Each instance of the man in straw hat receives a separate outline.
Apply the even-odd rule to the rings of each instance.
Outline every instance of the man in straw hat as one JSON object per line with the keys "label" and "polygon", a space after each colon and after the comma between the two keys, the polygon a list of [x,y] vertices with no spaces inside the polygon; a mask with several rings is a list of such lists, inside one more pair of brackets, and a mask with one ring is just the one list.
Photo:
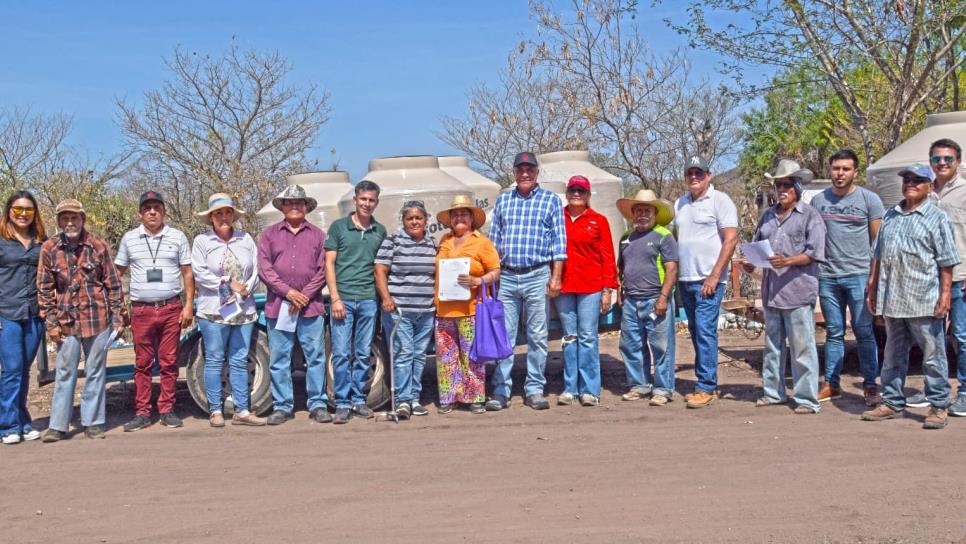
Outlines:
{"label": "man in straw hat", "polygon": [[[175,412],[175,395],[178,372],[177,355],[181,330],[190,326],[193,320],[194,280],[191,265],[191,249],[186,234],[165,224],[166,210],[162,193],[147,190],[139,199],[140,226],[124,234],[120,242],[115,262],[120,277],[130,269],[129,289],[131,325],[135,354],[135,416],[122,427],[125,432],[137,431],[151,424],[151,399],[153,384],[152,371],[156,358],[160,369],[160,392],[157,402],[161,425],[173,428],[182,427],[182,422]],[[183,291],[186,303],[181,302]]]}
{"label": "man in straw hat", "polygon": [[[567,258],[566,230],[561,202],[557,195],[540,187],[537,182],[539,171],[535,154],[523,151],[514,158],[513,167],[516,185],[513,190],[500,194],[495,204],[489,236],[501,257],[501,277],[499,295],[505,306],[505,321],[509,338],[516,338],[521,311],[526,308],[526,334],[528,341],[525,404],[536,410],[549,409],[549,403],[544,396],[548,330],[547,296],[555,297],[560,293],[563,263]],[[498,363],[492,375],[493,396],[486,404],[486,410],[497,411],[508,407],[512,382],[511,378],[514,356],[510,356]]]}
{"label": "man in straw hat", "polygon": [[712,175],[707,160],[699,155],[688,157],[685,166],[685,180],[690,190],[676,201],[674,222],[679,250],[679,288],[695,353],[695,372],[697,380],[693,392],[686,395],[686,407],[699,408],[710,405],[717,396],[718,337],[717,324],[731,258],[738,242],[737,230],[738,222],[737,209],[726,193],[716,190],[711,183]]}
{"label": "man in straw hat", "polygon": [[106,358],[112,335],[120,335],[124,329],[122,312],[123,296],[121,284],[108,244],[85,230],[86,214],[81,203],[73,198],[60,201],[55,210],[60,233],[44,242],[41,248],[37,281],[40,315],[45,321],[47,334],[51,342],[57,345],[56,375],[48,428],[43,438],[44,442],[55,442],[66,438],[74,402],[74,392],[82,349],[85,357],[85,383],[81,403],[81,421],[87,437],[92,439],[105,438],[105,376]]}
{"label": "man in straw hat", "polygon": [[[768,241],[774,254],[769,260],[770,267],[764,270],[761,295],[765,314],[765,348],[762,368],[763,394],[755,404],[760,407],[787,403],[785,380],[785,358],[782,353],[787,342],[789,348],[793,381],[793,396],[796,414],[811,414],[819,412],[818,385],[819,364],[815,340],[814,304],[818,296],[818,264],[825,261],[826,228],[820,214],[816,209],[802,201],[802,184],[812,180],[812,172],[801,168],[796,161],[782,159],[774,174],[765,174],[774,184],[777,202],[763,213],[752,241]],[[744,263],[745,272],[753,272],[754,266]]]}
{"label": "man in straw hat", "polygon": [[[332,422],[327,407],[324,335],[324,308],[322,290],[326,283],[324,245],[327,236],[321,229],[306,220],[306,214],[316,208],[317,200],[307,196],[302,186],[288,185],[271,204],[283,213],[283,219],[267,227],[261,234],[258,245],[258,267],[260,280],[266,285],[267,293],[264,309],[268,332],[273,411],[267,419],[268,425],[279,425],[294,417],[294,394],[292,378],[292,351],[296,338],[301,346],[306,364],[306,387],[307,405],[311,419],[319,423]],[[281,312],[286,312],[294,322],[294,331],[291,327],[278,328]]]}
{"label": "man in straw hat", "polygon": [[369,371],[369,364],[378,307],[374,271],[375,256],[386,234],[386,228],[372,217],[379,201],[380,187],[372,181],[363,180],[355,185],[353,200],[355,211],[331,224],[325,245],[326,272],[331,302],[331,331],[333,358],[333,376],[336,405],[335,424],[346,424],[352,415],[367,418],[373,417],[372,411],[367,407],[364,387]]}
{"label": "man in straw hat", "polygon": [[[635,229],[620,242],[618,262],[622,296],[622,313],[620,349],[624,363],[629,390],[621,398],[627,402],[650,397],[650,406],[663,406],[673,399],[675,366],[675,327],[673,291],[677,279],[678,261],[678,245],[666,226],[673,220],[674,212],[671,202],[658,198],[651,189],[638,190],[634,198],[622,198],[617,201],[617,208]],[[653,379],[650,371],[653,358]]]}
{"label": "man in straw hat", "polygon": [[900,171],[904,199],[885,214],[875,246],[867,293],[867,304],[872,314],[884,316],[887,336],[881,373],[882,403],[861,415],[863,420],[878,421],[898,417],[907,405],[903,389],[908,369],[909,352],[915,344],[921,349],[925,396],[931,408],[923,423],[924,429],[943,429],[946,425],[950,390],[945,343],[944,319],[951,305],[952,268],[961,262],[948,216],[930,198],[936,173],[925,164],[915,164]]}

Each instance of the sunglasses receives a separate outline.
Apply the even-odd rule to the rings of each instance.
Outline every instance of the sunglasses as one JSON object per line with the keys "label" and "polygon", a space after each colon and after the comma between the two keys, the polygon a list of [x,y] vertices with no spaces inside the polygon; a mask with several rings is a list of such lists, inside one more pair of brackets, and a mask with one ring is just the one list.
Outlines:
{"label": "sunglasses", "polygon": [[33,216],[35,213],[35,208],[31,207],[23,207],[15,206],[11,208],[12,212],[16,215],[22,215]]}
{"label": "sunglasses", "polygon": [[777,189],[787,189],[794,188],[794,184],[793,183],[783,182],[778,182],[773,185]]}
{"label": "sunglasses", "polygon": [[905,177],[901,180],[903,185],[910,184],[917,185],[921,183],[932,183],[928,178],[914,177]]}
{"label": "sunglasses", "polygon": [[582,194],[589,192],[587,190],[581,187],[572,187],[567,189],[568,194],[569,193]]}
{"label": "sunglasses", "polygon": [[952,164],[956,159],[956,157],[949,155],[944,156],[934,156],[930,157],[930,162],[933,164],[938,165],[943,163],[948,164]]}

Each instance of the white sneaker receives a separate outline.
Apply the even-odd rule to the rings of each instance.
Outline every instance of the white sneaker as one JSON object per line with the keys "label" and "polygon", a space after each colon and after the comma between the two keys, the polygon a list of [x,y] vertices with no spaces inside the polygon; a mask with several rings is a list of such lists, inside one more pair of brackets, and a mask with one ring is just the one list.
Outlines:
{"label": "white sneaker", "polygon": [[41,432],[35,429],[31,429],[28,433],[24,433],[22,437],[24,441],[32,441],[41,438]]}
{"label": "white sneaker", "polygon": [[9,445],[16,444],[21,442],[21,438],[20,434],[16,433],[12,433],[2,437],[0,440],[4,444]]}

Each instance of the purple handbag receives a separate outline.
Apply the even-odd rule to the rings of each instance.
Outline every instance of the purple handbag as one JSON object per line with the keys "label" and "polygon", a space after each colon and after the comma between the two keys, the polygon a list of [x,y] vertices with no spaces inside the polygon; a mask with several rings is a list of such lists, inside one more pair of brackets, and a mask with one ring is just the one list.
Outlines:
{"label": "purple handbag", "polygon": [[484,279],[478,290],[476,300],[475,333],[469,355],[470,359],[476,362],[501,360],[513,354],[513,346],[508,340],[504,316],[504,305],[495,297],[495,287],[492,296]]}

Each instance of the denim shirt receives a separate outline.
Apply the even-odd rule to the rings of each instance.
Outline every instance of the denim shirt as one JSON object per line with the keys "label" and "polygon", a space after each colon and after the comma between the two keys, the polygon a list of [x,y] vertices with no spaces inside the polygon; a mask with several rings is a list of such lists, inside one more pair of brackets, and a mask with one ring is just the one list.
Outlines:
{"label": "denim shirt", "polygon": [[39,308],[36,281],[41,245],[34,241],[26,248],[17,240],[0,239],[0,318],[16,321],[39,316]]}

